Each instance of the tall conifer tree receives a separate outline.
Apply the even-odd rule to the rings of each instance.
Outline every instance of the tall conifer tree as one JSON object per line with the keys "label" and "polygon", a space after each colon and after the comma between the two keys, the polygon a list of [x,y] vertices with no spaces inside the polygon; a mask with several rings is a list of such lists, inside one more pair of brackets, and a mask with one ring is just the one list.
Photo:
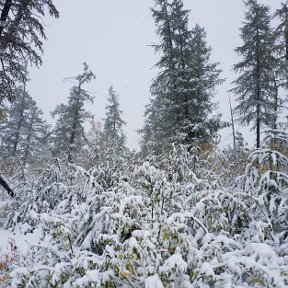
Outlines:
{"label": "tall conifer tree", "polygon": [[52,117],[58,117],[56,124],[55,131],[55,150],[63,150],[68,152],[68,160],[72,162],[72,156],[84,145],[85,141],[85,136],[83,124],[85,121],[91,117],[91,113],[90,113],[84,109],[85,102],[93,102],[93,98],[88,91],[82,87],[96,77],[95,76],[86,63],[84,63],[84,69],[83,73],[73,78],[74,81],[76,81],[76,85],[71,88],[70,94],[67,105],[63,104],[58,105],[52,113]]}
{"label": "tall conifer tree", "polygon": [[270,23],[271,18],[269,14],[269,8],[265,5],[260,4],[255,0],[249,0],[244,2],[247,9],[245,13],[245,21],[241,31],[241,37],[243,41],[243,45],[236,48],[236,52],[242,57],[242,60],[234,66],[234,70],[241,75],[232,83],[236,86],[232,90],[237,96],[238,105],[236,106],[235,111],[239,117],[241,124],[248,124],[252,123],[252,129],[256,131],[256,147],[259,148],[261,139],[260,140],[262,127],[270,127],[274,125],[276,116],[275,105],[277,89],[275,85],[275,72],[274,67],[275,63],[275,59],[273,55],[274,39]]}
{"label": "tall conifer tree", "polygon": [[106,107],[106,116],[104,120],[104,125],[103,129],[102,136],[107,145],[115,148],[124,149],[126,139],[125,135],[123,131],[123,127],[126,123],[121,116],[122,112],[120,109],[119,99],[118,95],[111,85],[108,92],[108,103]]}
{"label": "tall conifer tree", "polygon": [[156,52],[160,53],[161,57],[156,66],[161,70],[153,82],[151,88],[152,99],[145,112],[145,122],[143,132],[142,150],[151,150],[157,154],[168,150],[172,143],[193,144],[195,140],[204,142],[209,140],[214,136],[220,125],[219,118],[209,119],[207,117],[211,111],[213,106],[211,100],[215,86],[221,82],[219,78],[220,71],[215,63],[210,63],[210,49],[206,43],[204,30],[197,25],[192,31],[188,26],[189,11],[185,9],[181,0],[156,0],[152,13],[157,29],[157,34],[160,38],[160,43],[154,46]]}

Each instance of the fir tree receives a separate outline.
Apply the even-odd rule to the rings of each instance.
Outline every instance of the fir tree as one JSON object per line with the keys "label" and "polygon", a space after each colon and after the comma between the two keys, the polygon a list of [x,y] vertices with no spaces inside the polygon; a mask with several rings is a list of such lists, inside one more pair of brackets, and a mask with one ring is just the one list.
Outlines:
{"label": "fir tree", "polygon": [[270,20],[269,9],[266,5],[259,4],[254,0],[249,0],[245,2],[247,8],[244,25],[241,29],[241,37],[244,42],[242,46],[236,48],[236,52],[244,59],[234,66],[234,70],[241,75],[232,83],[236,86],[231,90],[238,96],[237,100],[239,103],[235,110],[242,124],[248,124],[252,123],[252,129],[256,131],[256,147],[260,148],[260,141],[261,129],[265,126],[271,126],[275,125],[278,106],[277,99],[277,84],[275,87],[275,69],[274,71],[275,59],[273,56],[273,51],[274,40],[272,31],[270,25]]}
{"label": "fir tree", "polygon": [[215,86],[221,82],[219,78],[220,70],[217,69],[217,64],[210,62],[210,53],[211,49],[207,46],[205,39],[206,35],[203,29],[196,25],[194,29],[189,29],[188,24],[189,11],[184,9],[182,0],[173,0],[171,3],[166,0],[156,0],[152,13],[156,23],[157,31],[161,41],[159,45],[154,45],[155,51],[160,53],[161,57],[159,61],[156,65],[161,71],[153,81],[151,88],[152,97],[151,102],[147,107],[145,113],[145,124],[142,132],[144,141],[149,143],[142,142],[143,149],[147,149],[147,144],[156,155],[168,149],[171,143],[193,144],[195,140],[204,142],[209,140],[213,137],[220,126],[219,119],[207,119],[214,106],[211,101]]}
{"label": "fir tree", "polygon": [[63,104],[58,105],[52,113],[52,117],[58,117],[54,133],[55,151],[63,150],[68,153],[68,160],[72,162],[72,155],[76,153],[83,146],[85,142],[85,136],[84,129],[83,125],[85,121],[91,117],[91,113],[85,110],[84,106],[86,102],[93,102],[93,98],[88,91],[83,88],[84,85],[89,83],[95,76],[86,63],[84,63],[84,69],[83,73],[73,78],[77,84],[71,88],[70,94],[67,105]]}

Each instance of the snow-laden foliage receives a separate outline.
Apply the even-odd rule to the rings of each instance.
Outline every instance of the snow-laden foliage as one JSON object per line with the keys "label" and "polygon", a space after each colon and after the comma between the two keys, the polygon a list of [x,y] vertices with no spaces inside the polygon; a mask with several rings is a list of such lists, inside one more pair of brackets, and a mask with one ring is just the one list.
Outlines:
{"label": "snow-laden foliage", "polygon": [[282,131],[268,131],[266,139],[266,148],[256,150],[251,154],[249,159],[250,163],[248,164],[244,175],[238,179],[239,185],[246,194],[247,201],[250,212],[254,217],[254,221],[262,222],[261,228],[263,235],[260,239],[261,242],[266,241],[271,241],[271,243],[279,253],[287,253],[288,237],[288,173],[288,158],[282,150],[283,145],[286,145],[288,137],[286,133]]}
{"label": "snow-laden foliage", "polygon": [[[17,188],[17,199],[21,199],[21,205],[15,205],[5,227],[28,235],[38,235],[38,244],[30,245],[24,254],[19,250],[7,252],[10,260],[0,262],[13,264],[1,269],[0,277],[4,277],[8,287],[157,287],[287,287],[288,280],[287,221],[283,218],[287,207],[285,186],[280,178],[273,179],[278,189],[269,192],[282,197],[280,203],[267,196],[270,188],[262,180],[265,173],[261,160],[255,163],[255,157],[267,153],[267,150],[257,151],[251,155],[251,163],[247,165],[246,174],[236,181],[234,186],[227,186],[211,172],[205,170],[205,165],[211,165],[211,156],[208,161],[195,156],[182,145],[172,149],[167,159],[161,163],[150,161],[132,165],[109,187],[103,184],[98,176],[103,172],[94,167],[89,170],[55,159],[30,187],[23,189]],[[267,200],[275,202],[273,211],[267,205]]]}

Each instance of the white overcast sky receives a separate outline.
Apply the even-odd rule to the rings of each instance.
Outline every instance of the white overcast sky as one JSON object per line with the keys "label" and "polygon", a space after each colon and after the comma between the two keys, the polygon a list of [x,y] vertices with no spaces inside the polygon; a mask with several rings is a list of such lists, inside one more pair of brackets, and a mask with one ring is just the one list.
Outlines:
{"label": "white overcast sky", "polygon": [[[82,63],[86,61],[97,77],[87,88],[95,97],[94,105],[88,107],[98,120],[104,119],[107,91],[111,83],[120,95],[120,104],[123,111],[123,118],[127,123],[126,127],[129,148],[135,148],[138,144],[136,130],[143,126],[143,114],[145,105],[149,103],[149,89],[151,81],[158,71],[152,68],[159,58],[149,45],[158,42],[155,32],[154,22],[149,9],[155,1],[151,0],[55,0],[54,2],[60,13],[60,18],[56,20],[46,17],[45,22],[48,40],[44,44],[43,64],[40,69],[32,69],[30,75],[31,81],[28,88],[32,97],[36,100],[39,106],[43,111],[46,118],[50,119],[50,112],[60,103],[67,103],[71,83],[62,81],[66,77],[75,76],[82,72]],[[220,63],[220,67],[223,71],[222,77],[227,79],[225,83],[219,87],[215,101],[219,101],[219,110],[223,115],[223,119],[229,121],[230,116],[227,90],[232,89],[231,82],[236,78],[231,68],[239,59],[233,50],[241,44],[239,29],[244,18],[243,13],[243,4],[241,0],[184,0],[185,7],[190,10],[190,25],[197,23],[205,28],[207,35],[207,42],[213,49],[212,60]],[[280,7],[281,0],[261,0],[260,3],[268,4],[272,11]],[[228,136],[231,131],[227,131],[223,134],[222,141],[223,145],[231,143],[232,138]]]}

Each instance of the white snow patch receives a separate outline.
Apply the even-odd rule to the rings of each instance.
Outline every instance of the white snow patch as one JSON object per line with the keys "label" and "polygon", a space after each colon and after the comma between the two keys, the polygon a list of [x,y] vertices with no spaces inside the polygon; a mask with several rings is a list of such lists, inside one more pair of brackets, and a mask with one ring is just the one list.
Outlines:
{"label": "white snow patch", "polygon": [[208,262],[204,262],[201,267],[200,272],[201,274],[205,274],[207,276],[214,276],[215,274],[212,267],[211,266]]}
{"label": "white snow patch", "polygon": [[173,270],[176,272],[182,273],[186,272],[187,268],[187,264],[183,259],[182,257],[178,252],[167,259],[164,264],[160,269],[160,272],[170,272]]}
{"label": "white snow patch", "polygon": [[156,274],[154,275],[149,277],[145,279],[145,288],[164,288],[164,287],[160,278],[158,274]]}
{"label": "white snow patch", "polygon": [[42,239],[43,237],[42,229],[40,228],[35,228],[32,233],[23,233],[22,229],[16,229],[12,232],[8,230],[0,229],[1,240],[0,243],[0,253],[6,253],[11,251],[11,243],[14,243],[16,246],[16,251],[23,253],[27,253],[31,246],[40,245],[38,244],[44,245],[48,245],[48,238]]}

